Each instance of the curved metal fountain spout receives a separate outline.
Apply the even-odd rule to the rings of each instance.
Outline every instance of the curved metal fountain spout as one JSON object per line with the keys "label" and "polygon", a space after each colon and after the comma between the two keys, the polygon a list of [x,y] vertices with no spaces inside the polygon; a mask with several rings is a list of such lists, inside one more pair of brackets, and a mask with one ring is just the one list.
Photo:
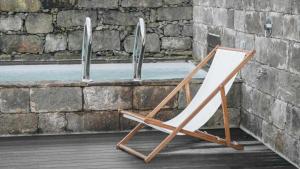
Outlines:
{"label": "curved metal fountain spout", "polygon": [[139,23],[138,21],[137,26],[135,32],[135,39],[134,43],[132,59],[133,65],[133,80],[138,81],[142,80],[141,79],[141,75],[142,67],[144,56],[145,49],[146,37],[145,23],[143,18],[139,18]]}
{"label": "curved metal fountain spout", "polygon": [[82,50],[81,54],[82,60],[83,69],[82,76],[82,81],[87,82],[93,81],[90,78],[90,72],[91,56],[92,38],[92,32],[91,19],[88,17],[87,16],[85,21],[84,28],[83,37],[82,46]]}

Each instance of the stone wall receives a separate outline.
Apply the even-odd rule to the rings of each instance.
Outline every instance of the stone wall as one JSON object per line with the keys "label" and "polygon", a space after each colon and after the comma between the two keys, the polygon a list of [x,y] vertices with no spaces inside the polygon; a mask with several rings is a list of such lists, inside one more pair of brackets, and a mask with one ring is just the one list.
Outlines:
{"label": "stone wall", "polygon": [[0,0],[0,61],[28,61],[80,59],[80,55],[83,27],[85,17],[89,16],[92,20],[93,32],[93,59],[104,60],[130,60],[134,38],[134,30],[139,17],[145,18],[147,29],[146,57],[151,58],[169,58],[173,59],[178,58],[184,59],[191,58],[192,40],[192,0],[85,0],[8,0]]}
{"label": "stone wall", "polygon": [[[222,46],[241,48],[250,50],[256,49],[257,53],[250,63],[242,70],[241,75],[244,81],[242,88],[242,95],[241,128],[247,131],[259,139],[274,150],[299,167],[300,165],[300,77],[300,0],[213,0],[194,0],[194,8],[193,12],[194,22],[194,35],[193,54],[195,58],[199,60],[206,55],[208,51],[209,41],[213,41],[210,35],[218,35]],[[271,36],[265,36],[264,26],[268,16],[272,20],[273,28]]]}
{"label": "stone wall", "polygon": [[[119,116],[118,109],[123,109],[143,114],[153,110],[166,95],[170,93],[180,80],[160,80],[158,81],[151,81],[135,82],[131,81],[91,83],[88,84],[79,82],[69,83],[60,82],[54,83],[37,82],[24,84],[20,83],[4,84],[0,84],[0,135],[33,134],[61,134],[77,132],[90,132],[113,131],[124,130],[132,128],[137,123],[124,119]],[[241,83],[236,81],[229,95],[229,109],[232,113],[230,118],[232,127],[238,127],[240,122],[240,101]],[[185,107],[185,93],[182,91],[158,114],[157,119],[166,120],[172,118]],[[222,111],[218,111],[212,119],[206,124],[205,128],[219,128],[223,127]],[[193,95],[202,83],[202,80],[194,80],[191,84],[191,89]]]}

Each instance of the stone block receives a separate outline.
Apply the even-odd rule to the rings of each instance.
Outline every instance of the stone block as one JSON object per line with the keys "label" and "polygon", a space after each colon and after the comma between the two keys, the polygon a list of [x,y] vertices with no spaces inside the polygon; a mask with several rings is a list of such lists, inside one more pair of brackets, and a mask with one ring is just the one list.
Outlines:
{"label": "stone block", "polygon": [[105,31],[94,31],[93,34],[93,39],[92,48],[93,52],[108,50],[120,50],[120,36],[119,31],[117,31],[111,30],[113,31],[107,30],[103,30]]}
{"label": "stone block", "polygon": [[131,109],[132,107],[132,88],[128,87],[118,86],[99,86],[95,87],[88,87],[84,88],[83,92],[84,94],[84,109],[87,110],[110,110],[127,109]]}
{"label": "stone block", "polygon": [[40,0],[29,0],[31,1],[25,0],[0,0],[0,11],[13,12],[35,12],[39,11],[41,7],[41,3]]}
{"label": "stone block", "polygon": [[184,25],[182,31],[182,35],[184,36],[188,36],[192,37],[193,35],[193,26],[191,25]]}
{"label": "stone block", "polygon": [[255,59],[261,63],[269,65],[276,68],[285,69],[287,68],[288,50],[288,42],[283,40],[266,38],[264,37],[256,37],[255,46],[256,51],[257,49],[257,53]]}
{"label": "stone block", "polygon": [[280,37],[278,38],[282,37],[283,33],[283,14],[281,13],[273,12],[269,12],[268,15],[271,19],[272,23],[272,35],[270,36],[276,37]]}
{"label": "stone block", "polygon": [[245,11],[235,10],[234,13],[234,29],[240,31],[244,31],[245,29],[246,19],[245,21],[246,16]]}
{"label": "stone block", "polygon": [[248,130],[259,138],[262,138],[262,124],[263,120],[257,116],[245,111],[242,108],[241,113],[241,121],[240,125]]}
{"label": "stone block", "polygon": [[271,110],[271,118],[274,125],[278,128],[283,130],[284,129],[286,124],[287,108],[287,103],[284,102],[277,99],[271,106],[270,108]]}
{"label": "stone block", "polygon": [[[213,128],[211,129],[219,128],[223,128],[224,126],[224,122],[222,109],[218,109],[217,111],[209,120],[203,127],[204,128]],[[240,121],[240,109],[238,108],[230,108],[228,109],[229,115],[229,119],[230,127],[239,127]]]}
{"label": "stone block", "polygon": [[24,114],[0,114],[0,134],[29,134],[36,133],[37,131],[38,116],[34,113],[28,113]]}
{"label": "stone block", "polygon": [[207,45],[194,41],[193,44],[193,58],[197,61],[201,61],[207,54]]}
{"label": "stone block", "polygon": [[213,8],[213,25],[216,26],[220,26],[227,27],[228,15],[228,10],[223,8]]}
{"label": "stone block", "polygon": [[36,13],[32,13],[34,14],[29,14],[26,19],[25,26],[28,33],[36,34],[37,33],[48,33],[53,31],[52,19],[52,15],[48,14],[44,14],[42,13],[40,14]]}
{"label": "stone block", "polygon": [[271,0],[272,7],[272,11],[275,11],[281,13],[291,13],[292,7],[292,1],[294,0]]}
{"label": "stone block", "polygon": [[277,130],[275,127],[271,124],[273,123],[269,123],[265,121],[263,121],[262,126],[262,141],[266,144],[272,147],[275,147],[275,139],[273,138],[276,138],[278,128]]}
{"label": "stone block", "polygon": [[81,53],[74,53],[67,51],[64,51],[60,52],[56,52],[53,57],[53,59],[58,60],[66,60],[70,59],[71,60],[75,59],[80,60],[81,58]]}
{"label": "stone block", "polygon": [[[160,40],[158,35],[154,33],[151,33],[146,35],[146,42],[145,51],[147,52],[151,52],[155,53],[156,52],[160,52]],[[124,47],[126,52],[132,53],[133,49],[134,41],[134,36],[132,35],[133,36],[128,36],[124,41]]]}
{"label": "stone block", "polygon": [[300,29],[300,15],[284,15],[283,20],[283,35],[284,37],[289,39],[292,40],[300,41],[300,33],[299,35]]}
{"label": "stone block", "polygon": [[255,4],[256,0],[242,0],[244,9],[249,10],[255,10]]}
{"label": "stone block", "polygon": [[295,44],[291,44],[289,50],[289,60],[288,67],[291,72],[295,73],[300,74],[300,56],[299,58],[300,54],[300,43],[293,43]]}
{"label": "stone block", "polygon": [[154,8],[161,7],[163,5],[162,0],[138,0],[140,1],[132,0],[122,0],[121,2],[121,6],[124,7],[130,7],[147,8]]}
{"label": "stone block", "polygon": [[41,53],[43,50],[43,40],[41,37],[34,35],[3,35],[1,36],[0,37],[0,50],[5,53],[19,52],[20,53]]}
{"label": "stone block", "polygon": [[[145,109],[149,109],[149,110],[154,108],[171,92],[174,88],[174,86],[142,86],[138,87],[135,87],[133,91],[133,109],[143,110]],[[177,100],[175,96],[164,108],[173,108],[177,107]]]}
{"label": "stone block", "polygon": [[256,82],[254,84],[258,90],[263,91],[266,93],[271,94],[269,95],[275,96],[276,94],[276,90],[278,86],[276,83],[275,83],[278,77],[278,72],[276,69],[266,66],[262,66],[258,68],[257,72],[255,77],[252,78],[256,78]]}
{"label": "stone block", "polygon": [[256,1],[255,4],[255,9],[258,11],[271,11],[272,9],[272,3],[271,1],[273,0],[265,0],[261,1]]}
{"label": "stone block", "polygon": [[114,11],[112,10],[107,12],[101,13],[99,13],[99,18],[103,18],[103,24],[114,25],[126,25],[124,26],[131,25],[136,25],[139,17],[143,18],[144,17],[143,13],[139,12],[126,12]]}
{"label": "stone block", "polygon": [[210,0],[193,0],[193,6],[209,6],[209,4]]}
{"label": "stone block", "polygon": [[67,126],[67,121],[64,113],[41,113],[43,114],[39,114],[39,120],[38,124],[39,132],[44,133],[61,133],[65,132],[66,124]]}
{"label": "stone block", "polygon": [[69,111],[78,111],[82,110],[82,92],[81,88],[77,87],[50,87],[46,88],[32,88],[30,91],[31,100],[30,101],[31,111],[34,112],[48,112]]}
{"label": "stone block", "polygon": [[183,50],[187,50],[191,49],[192,43],[192,39],[189,37],[163,37],[162,40],[162,48],[164,49]]}
{"label": "stone block", "polygon": [[88,8],[99,8],[110,9],[114,9],[118,8],[118,0],[80,0],[78,1],[78,5],[79,7]]}
{"label": "stone block", "polygon": [[[180,93],[179,91],[178,100],[178,107],[179,109],[183,109],[187,106],[186,101],[185,90],[181,89]],[[190,86],[190,90],[192,98],[194,97],[201,85],[202,84],[195,83],[191,83]]]}
{"label": "stone block", "polygon": [[294,135],[295,137],[299,137],[300,135],[300,122],[299,124],[300,116],[300,108],[295,106],[289,105],[288,104],[287,111],[287,128],[290,135]]}
{"label": "stone block", "polygon": [[119,130],[119,115],[117,111],[102,111],[98,112],[86,112],[70,113],[66,113],[67,126],[66,127],[67,130],[73,132],[80,132],[95,131],[99,132],[100,131],[114,131]]}
{"label": "stone block", "polygon": [[10,31],[20,31],[22,29],[23,21],[21,18],[22,17],[16,16],[18,15],[12,16],[13,15],[5,16],[1,15],[0,18],[0,32],[3,31],[1,32]]}
{"label": "stone block", "polygon": [[71,50],[81,50],[82,46],[82,41],[83,31],[78,30],[76,31],[70,32],[68,35],[68,49]]}
{"label": "stone block", "polygon": [[57,17],[57,25],[60,27],[70,28],[79,26],[83,27],[85,22],[85,18],[88,17],[92,18],[91,19],[92,25],[94,28],[97,24],[97,12],[95,11],[91,11],[73,10],[68,10],[66,11],[62,11],[58,12]]}
{"label": "stone block", "polygon": [[44,9],[54,9],[54,8],[66,10],[66,9],[70,9],[74,8],[73,9],[77,7],[78,1],[79,0],[73,1],[75,0],[41,0],[43,10]]}
{"label": "stone block", "polygon": [[245,15],[245,30],[246,32],[251,33],[262,34],[264,31],[264,22],[261,22],[261,16],[259,15],[263,15],[263,13],[259,13],[254,11],[247,11]]}
{"label": "stone block", "polygon": [[298,163],[300,158],[299,153],[300,148],[299,145],[299,136],[298,138],[293,136],[286,133],[283,133],[283,144],[282,149],[283,147],[283,152],[282,152],[285,156],[286,157],[291,161],[296,164]]}
{"label": "stone block", "polygon": [[48,34],[46,37],[45,48],[45,52],[47,53],[51,52],[60,51],[66,50],[67,46],[67,40],[66,35],[60,34]]}
{"label": "stone block", "polygon": [[237,48],[239,48],[247,50],[253,50],[255,46],[255,39],[254,35],[250,34],[242,33],[243,32],[238,32],[236,33],[235,46]]}
{"label": "stone block", "polygon": [[213,23],[213,8],[209,7],[197,6],[196,5],[193,9],[194,22],[197,23],[201,23],[205,24],[210,25]]}
{"label": "stone block", "polygon": [[159,8],[157,11],[157,18],[159,21],[168,20],[166,21],[181,20],[191,20],[193,19],[192,12],[193,11],[192,7],[168,7],[166,8]]}
{"label": "stone block", "polygon": [[23,88],[2,88],[4,89],[0,89],[0,112],[7,113],[18,113],[25,112],[23,113],[30,112],[29,107],[29,99],[30,101],[29,89]]}
{"label": "stone block", "polygon": [[164,0],[164,4],[171,5],[179,5],[185,3],[189,3],[192,1],[190,0]]}
{"label": "stone block", "polygon": [[180,25],[176,24],[169,24],[165,26],[164,29],[164,35],[167,36],[176,36],[180,35],[181,29]]}
{"label": "stone block", "polygon": [[[300,14],[300,1],[296,0],[294,0],[292,7],[292,14]],[[299,164],[300,166],[300,162],[299,160]]]}
{"label": "stone block", "polygon": [[221,42],[222,46],[230,47],[233,48],[235,47],[236,31],[232,29],[224,28],[224,32],[221,36]]}
{"label": "stone block", "polygon": [[193,40],[197,42],[199,42],[203,44],[206,44],[207,40],[208,30],[207,26],[203,24],[194,24],[193,29]]}

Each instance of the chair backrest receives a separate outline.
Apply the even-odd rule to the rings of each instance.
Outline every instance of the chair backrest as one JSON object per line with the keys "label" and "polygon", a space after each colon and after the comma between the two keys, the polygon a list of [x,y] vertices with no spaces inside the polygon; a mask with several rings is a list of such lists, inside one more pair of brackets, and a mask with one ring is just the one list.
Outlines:
{"label": "chair backrest", "polygon": [[[182,122],[184,120],[205,100],[227,77],[244,59],[246,54],[245,52],[237,51],[222,49],[217,49],[211,65],[209,70],[202,85],[188,106],[179,114],[175,117],[170,120],[164,123],[173,126],[179,126]],[[219,91],[202,110],[184,127],[185,130],[192,131],[198,130],[201,127],[213,116],[221,104],[221,95]],[[231,87],[237,74],[225,85],[225,93],[227,94]]]}

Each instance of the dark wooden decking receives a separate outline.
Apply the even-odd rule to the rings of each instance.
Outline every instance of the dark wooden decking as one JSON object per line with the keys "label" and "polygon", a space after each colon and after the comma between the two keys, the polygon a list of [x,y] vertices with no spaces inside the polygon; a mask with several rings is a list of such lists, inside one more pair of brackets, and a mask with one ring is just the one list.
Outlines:
{"label": "dark wooden decking", "polygon": [[[92,134],[84,135],[52,136],[16,137],[0,138],[0,169],[8,168],[11,169],[60,168],[66,169],[69,168],[75,169],[96,168],[115,168],[130,169],[151,168],[170,169],[168,168],[188,169],[192,168],[209,169],[297,169],[262,144],[238,129],[233,129],[233,137],[245,145],[245,151],[238,151],[211,143],[206,142],[183,136],[178,137],[149,164],[145,164],[143,161],[114,148],[116,143],[126,134],[124,133]],[[143,132],[137,136],[130,146],[137,148],[141,151],[146,152],[156,145],[165,136],[160,132]],[[210,130],[209,132],[222,136],[222,130]]]}

